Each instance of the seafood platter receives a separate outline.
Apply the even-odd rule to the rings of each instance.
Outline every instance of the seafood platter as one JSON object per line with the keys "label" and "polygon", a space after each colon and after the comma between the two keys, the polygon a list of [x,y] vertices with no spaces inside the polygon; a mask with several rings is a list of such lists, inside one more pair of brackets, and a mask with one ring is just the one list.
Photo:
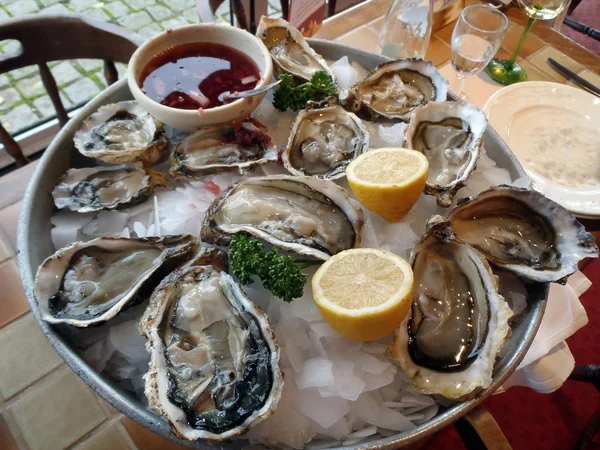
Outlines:
{"label": "seafood platter", "polygon": [[[185,132],[156,120],[133,96],[124,80],[106,89],[63,129],[42,158],[27,193],[20,222],[19,257],[24,286],[41,328],[67,363],[104,398],[129,417],[161,435],[195,448],[396,448],[423,438],[462,416],[498,388],[522,360],[542,319],[549,283],[565,283],[582,259],[599,255],[593,238],[566,209],[532,189],[521,167],[478,109],[448,92],[448,83],[429,61],[408,59],[394,61],[347,46],[303,37],[285,21],[263,18],[256,34],[272,58],[273,78],[282,82],[261,99],[250,116]],[[201,116],[228,104],[228,97],[254,88],[264,74],[243,54],[225,46],[200,44],[174,49],[169,56],[157,55],[137,83],[150,100],[170,108],[190,110]]]}

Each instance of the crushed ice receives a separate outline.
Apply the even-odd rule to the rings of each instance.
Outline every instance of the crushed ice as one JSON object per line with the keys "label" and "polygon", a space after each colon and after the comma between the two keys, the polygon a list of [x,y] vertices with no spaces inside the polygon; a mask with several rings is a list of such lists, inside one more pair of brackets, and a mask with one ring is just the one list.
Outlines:
{"label": "crushed ice", "polygon": [[[281,348],[280,366],[285,380],[282,397],[274,414],[250,431],[244,438],[256,443],[285,448],[321,448],[365,442],[408,430],[431,419],[437,413],[438,405],[432,398],[414,391],[406,375],[386,359],[386,340],[370,343],[356,343],[343,338],[324,321],[314,303],[309,281],[305,288],[305,295],[289,304],[283,303],[256,283],[246,288],[247,295],[267,313]],[[90,214],[60,211],[52,217],[52,239],[56,248],[102,236],[119,237],[136,237],[188,233],[198,236],[205,211],[218,194],[204,188],[205,183],[212,182],[222,190],[240,179],[238,174],[225,173],[205,177],[201,180],[172,183],[166,188],[161,188],[145,203],[128,209]],[[131,308],[104,325],[90,329],[64,328],[64,334],[93,368],[111,377],[120,387],[135,393],[144,403],[143,380],[149,361],[142,337],[137,334],[138,321],[146,307],[145,303]],[[382,248],[408,259],[413,245],[424,231],[426,220],[433,214],[447,214],[447,209],[437,207],[434,197],[423,195],[404,219],[390,224],[378,215],[365,210],[365,222],[362,233],[362,246]],[[457,193],[456,199],[474,195],[494,185],[505,184],[526,187],[531,181],[526,177],[512,181],[507,170],[498,167],[483,149],[477,168],[466,186]],[[295,114],[277,112],[271,104],[270,93],[255,112],[255,117],[267,126],[274,142],[281,147],[285,146]],[[403,143],[404,124],[367,122],[372,147],[399,146]],[[365,76],[365,70],[344,58],[331,64],[341,84],[348,87]],[[256,176],[286,173],[281,166],[272,163],[257,170]],[[521,292],[517,292],[510,300],[520,309],[524,308]],[[168,133],[175,143],[183,138],[184,134],[168,129]],[[348,189],[344,179],[339,183]]]}

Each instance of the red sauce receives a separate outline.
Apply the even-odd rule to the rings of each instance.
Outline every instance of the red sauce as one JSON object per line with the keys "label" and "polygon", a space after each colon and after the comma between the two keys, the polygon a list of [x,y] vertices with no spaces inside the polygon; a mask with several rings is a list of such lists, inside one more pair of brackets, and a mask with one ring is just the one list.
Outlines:
{"label": "red sauce", "polygon": [[230,47],[214,43],[194,43],[176,46],[154,57],[143,70],[141,76],[141,89],[148,97],[157,102],[170,107],[181,109],[207,109],[225,104],[217,98],[224,92],[240,92],[255,88],[260,78],[260,72],[255,63],[246,55]]}

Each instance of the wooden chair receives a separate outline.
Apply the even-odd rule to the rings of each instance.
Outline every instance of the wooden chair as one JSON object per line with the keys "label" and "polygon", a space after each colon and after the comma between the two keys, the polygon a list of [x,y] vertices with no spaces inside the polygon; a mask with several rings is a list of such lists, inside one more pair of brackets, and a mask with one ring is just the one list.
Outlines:
{"label": "wooden chair", "polygon": [[[114,62],[127,63],[130,57],[143,40],[140,36],[133,32],[102,21],[77,14],[35,14],[0,22],[0,40],[18,40],[22,47],[21,53],[0,61],[0,74],[31,65],[38,65],[43,84],[54,106],[59,123],[62,127],[69,119],[61,100],[57,86],[47,63],[53,61],[81,58],[100,59],[104,60],[104,75],[109,86],[119,78]],[[9,155],[13,157],[19,167],[29,163],[15,139],[0,125],[0,141]]]}

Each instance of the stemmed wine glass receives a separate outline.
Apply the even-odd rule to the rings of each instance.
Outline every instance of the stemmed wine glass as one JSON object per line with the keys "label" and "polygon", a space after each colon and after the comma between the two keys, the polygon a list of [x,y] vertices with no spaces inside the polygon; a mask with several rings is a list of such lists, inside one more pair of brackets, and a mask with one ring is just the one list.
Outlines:
{"label": "stemmed wine glass", "polygon": [[463,98],[467,97],[461,94],[467,77],[478,74],[488,64],[499,48],[504,38],[508,24],[508,20],[504,14],[496,9],[485,5],[472,5],[463,9],[453,31],[451,42],[451,61],[459,82],[455,94]]}
{"label": "stemmed wine glass", "polygon": [[552,19],[558,16],[565,8],[570,0],[518,0],[520,6],[530,18],[510,60],[497,58],[493,59],[486,69],[487,72],[492,79],[504,85],[508,85],[527,80],[527,71],[516,62],[517,57],[524,42],[535,21],[539,19],[544,20]]}

